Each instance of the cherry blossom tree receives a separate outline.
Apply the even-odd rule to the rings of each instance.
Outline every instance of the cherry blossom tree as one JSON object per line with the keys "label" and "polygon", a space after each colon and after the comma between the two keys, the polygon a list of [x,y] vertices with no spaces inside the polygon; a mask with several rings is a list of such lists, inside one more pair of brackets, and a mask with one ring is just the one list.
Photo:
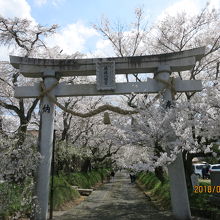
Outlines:
{"label": "cherry blossom tree", "polygon": [[[96,29],[102,33],[104,38],[109,39],[117,55],[121,56],[175,52],[202,46],[206,46],[206,52],[202,60],[198,62],[191,71],[175,72],[170,76],[178,77],[182,79],[203,79],[205,90],[199,94],[189,93],[177,94],[175,98],[176,108],[181,114],[172,109],[175,113],[176,119],[170,118],[169,113],[165,114],[162,118],[157,102],[149,108],[148,104],[144,111],[149,113],[136,114],[133,118],[138,126],[139,132],[144,132],[142,147],[146,147],[149,151],[154,153],[148,158],[146,156],[145,161],[149,164],[153,164],[159,167],[174,158],[176,153],[181,150],[183,153],[187,177],[190,186],[190,176],[192,172],[192,158],[196,156],[210,156],[213,148],[211,144],[217,140],[214,130],[218,130],[218,120],[212,116],[217,114],[217,96],[215,99],[216,103],[215,107],[209,105],[216,93],[218,84],[220,36],[219,32],[220,16],[219,10],[211,9],[208,4],[196,15],[190,15],[184,12],[173,16],[169,14],[160,20],[146,32],[146,25],[142,30],[140,22],[144,21],[138,18],[139,22],[135,33],[139,34],[128,36],[126,31],[122,30],[123,25],[117,25],[115,29],[112,24],[105,18],[100,26],[96,26]],[[174,150],[170,158],[165,151],[168,144],[164,138],[169,131],[163,124],[157,122],[165,123],[165,119],[173,123],[178,142],[173,147]],[[132,107],[139,108],[137,101],[137,97],[134,93],[133,97],[129,96],[127,104]],[[142,96],[142,102],[148,103],[152,96]],[[135,14],[143,17],[144,13],[142,9],[138,9]],[[145,80],[146,78],[142,78],[136,75],[135,80]],[[131,40],[136,38],[140,44],[136,44]],[[153,124],[158,127],[159,135],[156,131]],[[150,120],[152,126],[146,127]],[[134,137],[138,137],[138,131],[136,131]],[[213,95],[211,101],[210,98],[211,90]],[[151,114],[147,111],[152,108]],[[163,173],[162,169],[157,173]],[[152,139],[146,134],[150,134]],[[128,150],[134,149],[132,146]],[[142,120],[146,117],[148,120]],[[152,169],[150,166],[144,166]],[[151,119],[155,120],[154,124]],[[141,122],[145,121],[146,125]],[[141,37],[143,33],[145,37]],[[135,50],[135,53],[130,52]]]}
{"label": "cherry blossom tree", "polygon": [[[27,214],[32,215],[34,210],[37,206],[37,201],[34,195],[34,179],[36,168],[38,165],[40,155],[37,151],[36,146],[36,139],[32,136],[28,136],[22,145],[17,146],[17,140],[12,136],[6,136],[3,134],[1,134],[0,154],[1,158],[0,165],[1,181],[4,180],[1,184],[0,191],[0,207],[1,213],[7,212],[9,208],[12,209],[15,202],[19,206],[14,208],[14,213],[10,214],[16,219],[27,216]],[[15,195],[12,193],[16,193]]]}
{"label": "cherry blossom tree", "polygon": [[[49,27],[44,27],[40,25],[37,25],[30,21],[26,19],[12,18],[13,19],[8,18],[0,17],[0,43],[4,45],[16,47],[15,48],[20,52],[18,53],[27,56],[33,56],[37,54],[36,51],[43,47],[46,50],[46,46],[43,40],[44,37],[54,33],[57,27],[56,25]],[[18,99],[13,98],[14,90],[15,86],[28,84],[30,80],[26,79],[20,75],[20,73],[8,64],[2,63],[0,66],[1,70],[0,89],[1,96],[0,105],[2,107],[7,111],[14,115],[17,115],[19,119],[19,127],[17,131],[18,137],[19,137],[18,144],[22,144],[24,142],[28,124],[30,123],[31,117],[34,110],[38,103],[39,99],[27,100],[22,99],[16,100]]]}
{"label": "cherry blossom tree", "polygon": [[[58,155],[62,154],[62,159],[61,157],[59,162],[58,169],[62,169],[63,166],[68,167],[74,167],[75,171],[79,169],[84,172],[86,172],[92,168],[104,167],[104,163],[105,165],[108,160],[110,166],[112,166],[110,161],[114,161],[113,157],[117,154],[121,147],[124,143],[122,133],[121,136],[119,130],[116,125],[119,121],[119,117],[112,113],[111,114],[111,124],[106,125],[104,122],[103,116],[102,114],[92,117],[87,118],[85,119],[73,116],[71,124],[68,131],[68,138],[64,143],[62,139],[63,133],[61,131],[61,138],[59,142],[57,147]],[[89,103],[87,98],[87,105],[82,106],[81,109],[86,106],[89,111],[96,106],[101,104],[99,97],[95,102]],[[78,165],[78,169],[74,164],[74,160],[72,160],[70,164],[65,158],[75,158],[75,161]],[[61,150],[60,145],[66,145],[66,149]],[[113,120],[116,116],[118,121]],[[62,152],[61,154],[60,149]]]}
{"label": "cherry blossom tree", "polygon": [[[220,36],[219,32],[220,14],[219,10],[210,9],[208,3],[201,11],[198,15],[190,15],[184,12],[176,15],[176,16],[167,15],[164,19],[157,24],[149,37],[153,39],[151,48],[150,49],[150,53],[182,51],[183,50],[206,45],[207,50],[202,60],[196,64],[192,71],[173,73],[173,75],[182,79],[202,79],[204,86],[214,91],[215,83],[212,82],[218,78],[220,54],[219,55],[220,41]],[[186,93],[176,96],[176,102],[189,102],[188,108],[188,116],[191,120],[187,120],[191,125],[191,130],[190,128],[191,136],[188,131],[189,137],[185,136],[186,140],[191,138],[192,136],[194,141],[193,145],[198,147],[199,151],[190,151],[189,149],[194,148],[188,146],[188,150],[186,149],[183,150],[183,155],[185,166],[188,182],[188,187],[190,184],[190,176],[192,172],[192,158],[198,156],[210,156],[210,154],[203,154],[208,151],[201,148],[199,140],[206,138],[206,146],[210,146],[211,140],[215,141],[216,139],[214,135],[212,138],[204,136],[204,132],[199,132],[204,130],[198,126],[201,122],[196,124],[191,122],[197,121],[197,116],[200,115],[200,119],[202,118],[207,119],[207,114],[210,110],[203,108],[205,104],[197,100],[204,100],[204,95],[209,99],[206,88],[201,94],[190,93]],[[213,133],[211,127],[210,128],[209,133]],[[208,123],[209,119],[205,122]],[[196,109],[198,111],[192,111]]]}

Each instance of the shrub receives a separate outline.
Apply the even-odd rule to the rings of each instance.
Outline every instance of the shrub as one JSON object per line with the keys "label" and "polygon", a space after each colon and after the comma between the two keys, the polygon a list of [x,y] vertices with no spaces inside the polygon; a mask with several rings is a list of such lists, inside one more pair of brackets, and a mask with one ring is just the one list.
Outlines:
{"label": "shrub", "polygon": [[90,188],[96,184],[96,183],[100,182],[104,179],[108,172],[108,170],[104,169],[100,169],[100,170],[88,172],[89,173],[79,173],[81,172],[76,173],[72,173],[68,175],[65,176],[66,181],[71,185],[77,186],[81,188]]}
{"label": "shrub", "polygon": [[54,186],[53,203],[53,208],[56,210],[60,208],[64,203],[78,198],[80,197],[80,195],[77,190],[76,190],[66,181],[64,177],[60,176],[54,176]]}
{"label": "shrub", "polygon": [[86,176],[84,175],[86,174],[80,173],[72,173],[66,176],[65,177],[65,178],[69,184],[73,186],[77,186],[81,188],[90,188],[91,186],[91,185],[88,180]]}
{"label": "shrub", "polygon": [[170,195],[169,182],[167,178],[165,182],[165,183],[162,184],[160,180],[156,177],[154,173],[148,172],[143,172],[138,174],[138,182],[141,183],[150,194],[152,196],[158,201],[163,204],[164,207],[169,208],[170,208],[170,203],[171,199]]}
{"label": "shrub", "polygon": [[33,187],[34,187],[32,179],[28,179],[22,184],[18,184],[7,182],[1,183],[0,186],[0,215],[1,217],[8,216],[12,217],[12,218],[16,216],[16,218],[23,217],[28,217],[32,216],[35,209],[37,203],[33,194]]}

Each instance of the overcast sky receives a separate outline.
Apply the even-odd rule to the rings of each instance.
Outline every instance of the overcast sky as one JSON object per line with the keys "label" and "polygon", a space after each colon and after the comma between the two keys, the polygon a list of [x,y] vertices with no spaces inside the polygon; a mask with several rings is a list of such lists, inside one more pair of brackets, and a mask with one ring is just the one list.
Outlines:
{"label": "overcast sky", "polygon": [[[77,51],[85,53],[98,54],[101,56],[111,56],[111,50],[109,50],[109,42],[105,40],[92,28],[92,24],[98,23],[103,15],[113,21],[117,21],[118,20],[123,23],[128,23],[132,21],[134,17],[134,9],[138,7],[143,7],[146,15],[146,19],[149,23],[153,23],[162,17],[167,13],[171,14],[175,14],[181,11],[185,11],[191,14],[198,12],[201,8],[205,6],[206,0],[0,0],[0,14],[5,17],[18,17],[30,19],[42,25],[47,25],[58,24],[59,26],[58,33],[52,38],[48,39],[49,46],[59,45],[65,53],[71,54]],[[6,48],[1,47],[0,60],[8,60],[8,53]],[[219,8],[220,6],[220,0],[210,0],[210,7]]]}

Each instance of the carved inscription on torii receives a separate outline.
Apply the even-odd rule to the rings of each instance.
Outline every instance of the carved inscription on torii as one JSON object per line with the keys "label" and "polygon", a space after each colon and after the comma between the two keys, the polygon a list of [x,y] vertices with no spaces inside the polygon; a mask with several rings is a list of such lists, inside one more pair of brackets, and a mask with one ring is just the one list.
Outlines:
{"label": "carved inscription on torii", "polygon": [[116,87],[115,82],[115,63],[113,62],[97,62],[96,67],[96,81],[97,89],[98,91],[102,91],[115,90]]}

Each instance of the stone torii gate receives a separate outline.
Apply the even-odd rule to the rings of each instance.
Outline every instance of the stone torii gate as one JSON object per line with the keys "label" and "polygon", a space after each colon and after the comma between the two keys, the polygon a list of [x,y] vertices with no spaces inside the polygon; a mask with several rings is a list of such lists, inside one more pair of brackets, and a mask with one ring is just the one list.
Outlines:
{"label": "stone torii gate", "polygon": [[[54,102],[51,97],[55,100],[58,97],[81,96],[112,95],[118,95],[134,93],[157,93],[163,91],[163,97],[166,102],[172,102],[172,93],[170,73],[177,71],[184,71],[192,69],[197,61],[201,59],[205,52],[205,47],[173,53],[146,56],[124,57],[105,58],[83,59],[39,59],[23,57],[10,56],[10,62],[15,68],[19,69],[22,75],[26,77],[37,78],[43,78],[44,87],[47,92],[42,95],[41,86],[39,82],[31,86],[15,87],[15,98],[34,98],[41,97],[41,119],[39,137],[39,147],[42,158],[38,170],[37,184],[36,189],[39,202],[40,210],[36,215],[37,220],[47,220],[48,205],[49,183],[52,153],[52,146],[54,122]],[[168,170],[170,178],[172,207],[174,215],[177,219],[190,219],[191,216],[187,191],[184,168],[181,154],[179,154],[175,162],[168,166]],[[202,83],[198,80],[187,80],[173,79],[172,86],[176,92],[194,92],[202,90]],[[134,74],[136,73],[155,73],[155,79],[149,79],[145,82],[115,83],[115,74]],[[96,75],[96,84],[76,84],[57,83],[61,77],[74,76],[89,76]]]}

